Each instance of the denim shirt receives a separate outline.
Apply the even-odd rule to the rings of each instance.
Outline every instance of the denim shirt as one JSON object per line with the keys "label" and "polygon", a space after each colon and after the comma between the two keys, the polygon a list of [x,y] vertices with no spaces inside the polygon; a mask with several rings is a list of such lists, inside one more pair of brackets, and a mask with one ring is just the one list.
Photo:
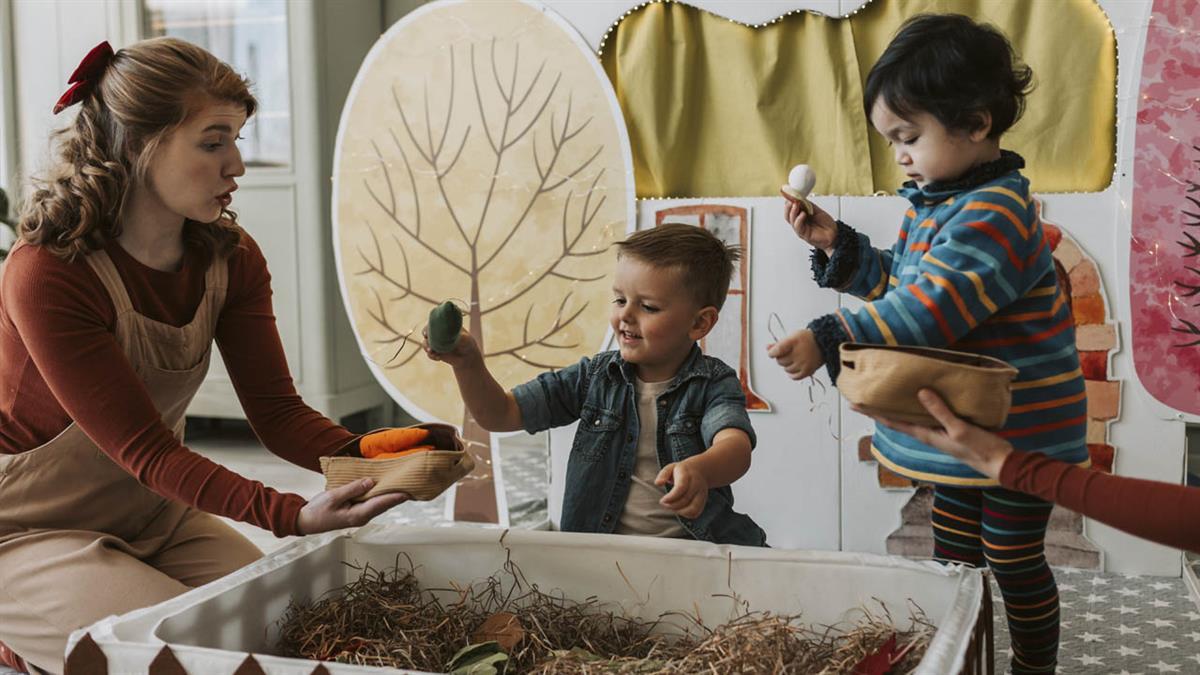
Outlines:
{"label": "denim shirt", "polygon": [[[605,352],[558,371],[545,373],[513,390],[526,431],[533,433],[579,421],[568,462],[561,528],[565,531],[608,533],[614,532],[627,499],[636,460],[639,430],[634,367],[622,359],[617,351]],[[745,398],[736,372],[720,360],[704,355],[695,344],[679,372],[658,399],[657,448],[660,467],[700,454],[710,447],[717,432],[727,428],[743,429],[754,446],[757,440],[745,408]],[[703,512],[695,519],[676,517],[693,538],[717,543],[765,546],[765,532],[750,518],[733,510],[732,490],[725,486],[710,490]]]}

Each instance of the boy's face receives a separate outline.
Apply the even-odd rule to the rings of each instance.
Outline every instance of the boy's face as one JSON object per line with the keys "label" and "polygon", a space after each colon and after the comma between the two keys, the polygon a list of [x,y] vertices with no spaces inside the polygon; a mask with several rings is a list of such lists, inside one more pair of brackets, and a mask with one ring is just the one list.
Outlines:
{"label": "boy's face", "polygon": [[875,129],[888,141],[894,152],[895,161],[920,188],[932,182],[957,179],[976,165],[1000,157],[998,140],[986,138],[991,123],[982,129],[970,132],[949,130],[931,114],[924,112],[913,113],[908,119],[898,117],[880,97],[874,104],[871,115],[871,121]]}
{"label": "boy's face", "polygon": [[636,365],[639,378],[650,383],[672,379],[687,357],[693,344],[711,329],[717,318],[717,310],[713,307],[701,307],[683,287],[681,270],[661,268],[626,255],[618,260],[615,271],[610,321],[623,359]]}

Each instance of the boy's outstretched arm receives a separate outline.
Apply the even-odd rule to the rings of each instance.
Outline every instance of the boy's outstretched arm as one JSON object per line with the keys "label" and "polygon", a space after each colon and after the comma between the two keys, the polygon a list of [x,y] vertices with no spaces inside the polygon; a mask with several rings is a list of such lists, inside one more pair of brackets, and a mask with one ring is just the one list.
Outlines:
{"label": "boy's outstretched arm", "polygon": [[445,362],[451,365],[465,405],[472,416],[483,428],[492,431],[514,431],[523,429],[521,412],[512,393],[504,389],[495,379],[487,368],[475,339],[464,328],[453,350],[449,352],[435,352],[430,348],[427,336],[423,344],[426,353],[431,359]]}
{"label": "boy's outstretched arm", "polygon": [[735,428],[727,428],[718,432],[711,447],[704,452],[682,461],[669,464],[662,469],[654,482],[660,486],[672,485],[671,490],[659,501],[663,506],[686,518],[696,518],[702,513],[710,489],[730,485],[750,469],[751,449],[750,437],[743,431]]}
{"label": "boy's outstretched arm", "polygon": [[704,452],[663,467],[656,479],[658,485],[673,484],[672,489],[660,500],[663,506],[686,518],[694,518],[700,515],[707,500],[708,490],[732,484],[750,469],[752,449],[757,441],[746,410],[746,399],[735,371],[723,364],[718,363],[713,366],[718,370],[708,385],[703,415],[699,422],[699,433],[707,448]]}

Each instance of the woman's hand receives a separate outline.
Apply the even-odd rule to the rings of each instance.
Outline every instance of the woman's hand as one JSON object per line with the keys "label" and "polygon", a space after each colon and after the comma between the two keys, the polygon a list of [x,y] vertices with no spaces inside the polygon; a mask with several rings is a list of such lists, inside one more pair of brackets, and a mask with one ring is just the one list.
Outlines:
{"label": "woman's hand", "polygon": [[410,495],[403,493],[394,493],[376,496],[360,503],[350,501],[368,492],[376,485],[372,479],[364,478],[334,489],[323,492],[312,498],[300,511],[297,521],[297,528],[300,534],[304,535],[364,525],[378,515],[410,499]]}
{"label": "woman's hand", "polygon": [[810,376],[824,364],[824,358],[811,330],[804,329],[796,332],[775,343],[768,344],[768,356],[774,359],[787,373],[792,380],[801,380]]}
{"label": "woman's hand", "polygon": [[1013,450],[1009,442],[997,435],[965,421],[954,414],[937,393],[929,389],[923,389],[918,392],[918,399],[930,414],[943,426],[939,429],[892,420],[860,410],[855,406],[851,406],[857,411],[866,414],[885,426],[910,436],[921,442],[936,448],[958,459],[986,476],[997,479],[1005,461]]}
{"label": "woman's hand", "polygon": [[823,251],[828,255],[832,257],[837,231],[837,225],[835,220],[826,212],[810,201],[814,212],[810,216],[799,202],[785,198],[785,219],[800,238],[812,246]]}

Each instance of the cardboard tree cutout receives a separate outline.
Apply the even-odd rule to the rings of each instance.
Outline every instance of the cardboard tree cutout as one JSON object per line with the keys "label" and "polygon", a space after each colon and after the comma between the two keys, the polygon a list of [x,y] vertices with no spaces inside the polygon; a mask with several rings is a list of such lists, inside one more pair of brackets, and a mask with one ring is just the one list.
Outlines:
{"label": "cardboard tree cutout", "polygon": [[1200,415],[1200,71],[1195,67],[1200,58],[1200,22],[1193,3],[1156,0],[1151,12],[1143,62],[1136,130],[1130,254],[1130,303],[1133,322],[1133,355],[1138,377],[1151,395],[1174,410]]}
{"label": "cardboard tree cutout", "polygon": [[596,352],[605,341],[614,246],[635,220],[631,156],[616,98],[597,61],[575,31],[554,14],[531,2],[442,2],[419,8],[392,27],[371,50],[358,74],[341,119],[335,158],[334,193],[335,242],[342,293],[362,352],[379,382],[406,410],[422,420],[458,423],[478,466],[452,497],[455,520],[507,523],[492,436],[466,413],[450,368],[421,355],[421,330],[432,307],[451,298],[464,310],[464,326],[478,340],[490,370],[505,389]]}

